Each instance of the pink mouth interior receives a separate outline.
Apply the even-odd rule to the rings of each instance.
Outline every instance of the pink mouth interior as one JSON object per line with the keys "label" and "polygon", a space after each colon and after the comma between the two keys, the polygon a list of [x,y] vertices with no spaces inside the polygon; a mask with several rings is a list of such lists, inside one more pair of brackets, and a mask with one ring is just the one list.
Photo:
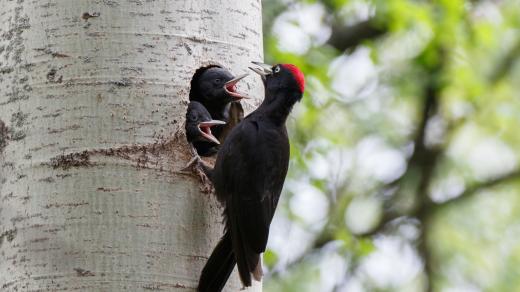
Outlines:
{"label": "pink mouth interior", "polygon": [[229,81],[224,85],[224,89],[228,94],[229,95],[233,97],[235,101],[239,100],[243,98],[248,98],[246,95],[241,93],[237,91],[237,87],[236,84],[246,76],[247,76],[247,73]]}
{"label": "pink mouth interior", "polygon": [[236,84],[231,84],[227,86],[226,85],[226,89],[230,92],[231,92],[235,93],[236,91]]}
{"label": "pink mouth interior", "polygon": [[212,135],[210,127],[200,127],[201,131],[208,135]]}
{"label": "pink mouth interior", "polygon": [[237,80],[238,81],[229,84],[225,86],[225,90],[232,96],[238,99],[246,98],[248,97],[243,94],[238,92],[237,91],[236,83],[239,81]]}
{"label": "pink mouth interior", "polygon": [[214,136],[213,135],[210,128],[212,127],[210,126],[203,126],[199,125],[199,128],[202,133],[203,136],[210,141],[211,141],[217,144],[220,144],[217,138]]}

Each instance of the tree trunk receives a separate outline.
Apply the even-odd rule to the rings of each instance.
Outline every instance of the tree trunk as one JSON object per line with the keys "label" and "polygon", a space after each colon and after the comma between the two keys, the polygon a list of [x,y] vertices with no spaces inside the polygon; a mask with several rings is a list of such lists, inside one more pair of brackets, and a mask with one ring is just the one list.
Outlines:
{"label": "tree trunk", "polygon": [[[192,174],[180,171],[190,158],[183,127],[191,76],[200,65],[219,64],[238,74],[243,73],[250,60],[262,60],[261,0],[210,1],[124,0],[44,0],[0,0],[0,291],[67,290],[100,291],[195,290],[202,267],[222,233],[221,210],[214,199],[200,192],[200,180]],[[261,83],[250,77],[244,90],[257,97],[261,97]],[[228,290],[237,291],[241,285],[234,275]],[[245,104],[246,111],[251,110],[253,104]],[[261,291],[259,283],[252,291]]]}

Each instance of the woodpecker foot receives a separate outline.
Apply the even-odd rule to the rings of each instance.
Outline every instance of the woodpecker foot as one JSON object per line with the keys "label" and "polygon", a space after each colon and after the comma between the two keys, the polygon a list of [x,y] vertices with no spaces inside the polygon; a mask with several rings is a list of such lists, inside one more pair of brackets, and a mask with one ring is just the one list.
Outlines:
{"label": "woodpecker foot", "polygon": [[202,185],[200,189],[203,193],[211,193],[213,189],[212,183],[208,177],[208,172],[205,170],[210,169],[204,163],[202,159],[198,154],[195,148],[192,145],[190,148],[192,156],[194,156],[190,160],[182,170],[182,171],[186,171],[191,169],[199,178]]}
{"label": "woodpecker foot", "polygon": [[198,163],[194,168],[195,173],[196,173],[200,180],[202,184],[200,188],[200,189],[202,192],[207,194],[212,193],[213,189],[213,186],[211,182],[202,169],[199,165]]}
{"label": "woodpecker foot", "polygon": [[185,166],[182,170],[182,171],[186,171],[187,170],[193,166],[193,164],[197,163],[201,160],[200,156],[197,155],[197,156],[192,157],[192,158]]}

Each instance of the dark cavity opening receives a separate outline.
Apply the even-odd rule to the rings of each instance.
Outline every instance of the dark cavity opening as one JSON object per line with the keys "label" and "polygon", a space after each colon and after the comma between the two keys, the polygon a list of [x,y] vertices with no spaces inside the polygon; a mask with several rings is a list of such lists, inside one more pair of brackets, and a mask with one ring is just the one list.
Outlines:
{"label": "dark cavity opening", "polygon": [[208,134],[208,128],[201,128],[197,126],[200,118],[200,114],[199,109],[202,104],[194,105],[198,102],[193,101],[196,97],[202,95],[198,88],[197,83],[202,74],[207,70],[211,68],[223,68],[218,65],[209,65],[198,68],[195,72],[191,80],[190,85],[189,98],[190,102],[186,114],[186,136],[189,143],[191,143],[199,155],[207,157],[215,155],[218,151],[219,145],[211,142],[206,139],[200,139],[203,133]]}

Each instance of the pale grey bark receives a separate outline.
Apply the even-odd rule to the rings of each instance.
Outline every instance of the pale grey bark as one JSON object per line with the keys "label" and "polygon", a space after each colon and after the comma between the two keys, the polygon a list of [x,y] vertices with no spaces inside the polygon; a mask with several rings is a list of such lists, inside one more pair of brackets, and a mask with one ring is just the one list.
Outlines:
{"label": "pale grey bark", "polygon": [[[127,0],[0,0],[0,291],[66,290],[97,291],[192,290],[196,287],[200,270],[221,234],[221,211],[215,200],[200,192],[198,177],[178,171],[190,158],[183,131],[184,115],[187,104],[190,78],[198,67],[213,63],[220,64],[238,74],[244,72],[250,60],[262,60],[261,4],[259,0],[207,1]],[[261,97],[261,83],[250,76],[241,88],[252,96]],[[229,291],[237,291],[240,286],[235,275]],[[246,109],[251,110],[254,99]]]}

